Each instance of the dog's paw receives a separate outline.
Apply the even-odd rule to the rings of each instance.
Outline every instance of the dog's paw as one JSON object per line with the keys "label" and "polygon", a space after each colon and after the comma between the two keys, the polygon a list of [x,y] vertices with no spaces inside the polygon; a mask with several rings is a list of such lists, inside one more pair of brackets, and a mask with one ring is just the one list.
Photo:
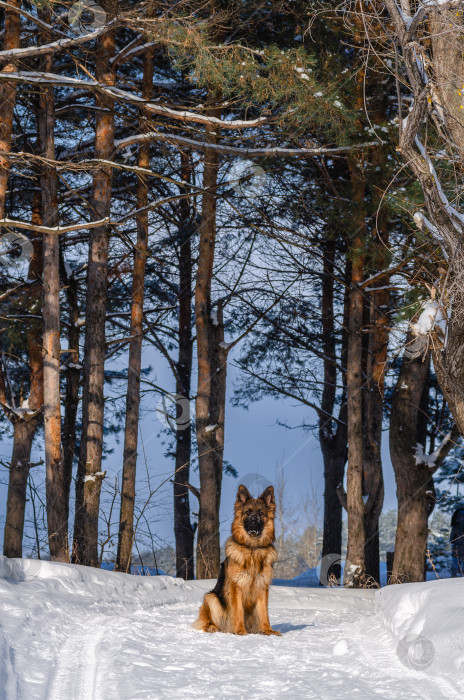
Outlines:
{"label": "dog's paw", "polygon": [[247,635],[246,629],[245,628],[241,628],[235,631],[234,630],[234,634],[244,636],[242,635]]}
{"label": "dog's paw", "polygon": [[209,633],[214,633],[219,631],[218,627],[216,625],[212,624],[210,624],[206,629],[205,631]]}
{"label": "dog's paw", "polygon": [[267,636],[272,636],[270,635],[278,636],[282,636],[282,634],[280,631],[276,630],[274,630],[270,628],[271,629],[262,630],[260,633]]}

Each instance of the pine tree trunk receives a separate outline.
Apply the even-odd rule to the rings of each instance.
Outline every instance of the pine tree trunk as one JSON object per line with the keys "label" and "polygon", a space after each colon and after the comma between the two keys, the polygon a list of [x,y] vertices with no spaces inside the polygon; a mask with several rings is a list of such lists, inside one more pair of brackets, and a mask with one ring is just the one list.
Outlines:
{"label": "pine tree trunk", "polygon": [[[364,491],[368,498],[366,503],[364,520],[366,541],[365,546],[365,563],[367,576],[380,584],[379,555],[379,520],[383,505],[384,495],[384,487],[382,467],[381,448],[385,378],[388,342],[390,328],[387,312],[390,302],[390,292],[387,287],[386,280],[382,279],[378,287],[384,287],[370,293],[368,354],[366,372],[366,387],[364,465]],[[377,218],[379,229],[375,231],[370,254],[372,268],[379,271],[388,267],[388,235],[385,214],[381,212]]]}
{"label": "pine tree trunk", "polygon": [[[51,560],[69,561],[68,530],[66,492],[64,469],[61,447],[60,365],[60,315],[59,238],[56,234],[43,234],[43,311],[44,387],[44,425],[45,445],[47,518],[49,547]],[[49,162],[55,160],[54,135],[54,96],[52,87],[42,87],[40,91],[39,129],[40,151]],[[55,170],[44,163],[42,167],[41,183],[42,201],[42,218],[44,226],[53,227],[58,225],[57,181]],[[52,55],[45,57],[43,64],[43,72],[52,72]],[[50,12],[45,12],[44,16],[45,20],[50,20]]]}
{"label": "pine tree trunk", "polygon": [[[213,578],[219,575],[220,559],[219,511],[220,505],[223,465],[225,410],[227,355],[227,351],[222,345],[224,341],[224,332],[222,306],[218,304],[217,317],[210,318],[208,333],[208,343],[211,355],[211,383],[209,399],[209,421],[203,429],[204,422],[199,427],[197,414],[197,440],[199,449],[200,475],[200,505],[197,542],[197,578]],[[198,439],[201,430],[201,444]]]}
{"label": "pine tree trunk", "polygon": [[334,317],[334,280],[335,242],[329,239],[324,246],[324,264],[322,288],[322,323],[324,366],[324,383],[321,400],[321,411],[319,415],[319,439],[323,457],[324,471],[324,512],[322,554],[323,558],[332,555],[335,563],[326,569],[327,578],[333,576],[339,581],[341,575],[342,523],[342,506],[338,493],[338,488],[342,484],[347,453],[346,404],[346,396],[342,401],[339,413],[339,422],[329,419],[333,414],[335,406],[337,374]]}
{"label": "pine tree trunk", "polygon": [[[200,230],[199,258],[195,294],[195,311],[197,338],[198,372],[198,386],[196,404],[196,423],[200,480],[200,497],[197,542],[197,579],[214,578],[219,574],[220,556],[219,514],[223,463],[224,415],[226,364],[226,352],[218,346],[223,338],[222,311],[218,309],[217,318],[212,318],[211,292],[216,234],[216,191],[219,160],[216,151],[206,150],[205,157],[203,183],[202,214]],[[209,143],[216,143],[217,139],[214,126],[206,126],[206,137]],[[208,114],[219,116],[218,109],[209,109]]]}
{"label": "pine tree trunk", "polygon": [[[10,150],[16,92],[16,84],[0,81],[0,218],[3,219],[5,215],[5,204],[8,180],[9,168],[9,162],[6,155]],[[4,39],[4,50],[8,50],[19,48],[20,44],[20,15],[5,8]],[[3,68],[3,73],[12,72],[16,69],[15,63],[11,62]],[[10,5],[14,7],[20,7],[20,0],[11,0]]]}
{"label": "pine tree trunk", "polygon": [[[101,470],[102,462],[104,399],[105,328],[107,293],[108,259],[110,230],[106,225],[90,230],[87,281],[82,410],[82,432],[76,488],[76,512],[73,549],[73,562],[98,567],[98,526],[101,486],[104,475]],[[97,102],[95,144],[95,158],[110,161],[114,145],[114,101],[108,97],[98,96]],[[102,165],[95,173],[93,181],[93,213],[96,221],[110,215],[112,169]],[[99,82],[108,85],[114,85],[114,76],[109,62],[115,51],[115,32],[109,31],[97,39],[96,77]]]}
{"label": "pine tree trunk", "polygon": [[[179,203],[181,221],[185,222],[179,236],[179,355],[177,365],[176,394],[183,397],[182,403],[177,405],[176,453],[174,483],[174,527],[176,547],[176,576],[189,580],[194,579],[194,530],[191,524],[188,487],[190,472],[191,446],[190,403],[192,363],[192,335],[191,328],[192,306],[192,272],[193,268],[191,239],[194,229],[189,201],[185,199]],[[189,155],[181,153],[182,179],[189,183],[191,167]]]}
{"label": "pine tree trunk", "polygon": [[[417,444],[425,448],[427,419],[422,409],[428,396],[429,353],[425,359],[423,353],[427,340],[422,338],[415,339],[408,333],[406,348],[392,401],[390,420],[390,453],[396,479],[398,503],[398,516],[392,577],[392,583],[425,581],[425,558],[428,530],[428,518],[430,511],[428,493],[430,487],[431,471],[427,464],[417,462]],[[416,356],[410,356],[414,350]]]}
{"label": "pine tree trunk", "polygon": [[[33,440],[40,423],[40,412],[43,405],[43,368],[42,339],[39,325],[33,322],[27,333],[30,379],[30,390],[28,400],[28,408],[33,413],[25,415],[23,419],[13,418],[14,427],[12,456],[10,465],[4,537],[4,556],[21,557],[26,501],[26,491]],[[41,298],[42,250],[42,237],[35,237],[33,241],[33,254],[29,263],[28,279],[31,283],[30,292],[30,308],[34,306],[34,313],[38,312],[36,304],[40,307]],[[32,223],[39,226],[42,222],[40,208],[40,194],[37,190],[33,197],[32,216]],[[6,405],[3,376],[0,366],[0,374],[1,402]],[[12,416],[7,413],[7,417],[11,420]]]}
{"label": "pine tree trunk", "polygon": [[9,469],[9,477],[5,523],[3,552],[6,557],[22,557],[22,546],[26,500],[26,492],[30,466],[31,451],[34,437],[40,422],[40,405],[36,406],[37,401],[41,402],[42,394],[42,359],[40,353],[35,353],[35,357],[30,354],[31,366],[31,393],[29,397],[29,406],[35,413],[13,421],[13,447],[11,461]]}
{"label": "pine tree trunk", "polygon": [[3,552],[6,557],[22,557],[22,546],[26,500],[26,492],[30,466],[30,461],[33,439],[39,423],[38,416],[14,421],[13,448],[9,472],[9,478]]}
{"label": "pine tree trunk", "polygon": [[[143,307],[146,261],[148,245],[148,211],[146,210],[137,215],[137,245],[134,255],[134,267],[132,285],[131,321],[126,409],[121,500],[117,560],[116,565],[117,570],[129,573],[134,539],[134,515],[139,412],[140,398],[140,382],[143,330]],[[153,50],[147,50],[144,55],[143,78],[143,97],[147,100],[151,98],[153,81]],[[137,197],[137,210],[145,208],[148,203],[148,181],[140,177],[138,182]],[[150,165],[150,143],[141,143],[139,153],[139,167],[149,169]]]}
{"label": "pine tree trunk", "polygon": [[77,281],[73,275],[67,276],[64,267],[64,261],[62,261],[62,277],[65,283],[65,291],[67,303],[68,320],[67,335],[68,346],[67,365],[65,371],[65,391],[62,441],[65,491],[66,521],[69,517],[69,503],[76,438],[77,415],[79,400],[80,371],[79,366],[79,341],[80,333],[78,321],[79,315]]}
{"label": "pine tree trunk", "polygon": [[362,370],[363,346],[362,340],[363,318],[363,295],[360,287],[364,276],[365,210],[364,202],[365,194],[365,184],[361,170],[362,160],[353,159],[350,163],[351,179],[353,187],[353,201],[357,209],[352,223],[356,227],[349,251],[352,261],[352,270],[349,306],[347,375],[348,409],[348,455],[347,490],[348,534],[347,563],[345,570],[345,584],[354,587],[364,586],[366,576],[365,561],[365,544],[366,540],[364,522],[363,479],[364,451],[363,422],[363,374]]}

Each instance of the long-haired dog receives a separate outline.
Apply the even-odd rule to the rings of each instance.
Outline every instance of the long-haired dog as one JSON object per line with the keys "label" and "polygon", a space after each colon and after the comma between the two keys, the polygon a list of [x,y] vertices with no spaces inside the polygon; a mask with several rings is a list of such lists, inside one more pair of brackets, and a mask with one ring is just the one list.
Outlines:
{"label": "long-haired dog", "polygon": [[276,559],[274,522],[275,508],[274,490],[271,485],[256,499],[252,498],[246,487],[240,484],[234,509],[235,513],[231,530],[232,534],[227,540],[225,549],[226,557],[221,566],[217,582],[213,590],[205,595],[194,628],[207,632],[226,632],[242,635],[249,633],[260,633],[266,635],[282,635],[271,628],[268,615],[268,605],[269,587],[272,577],[272,566]]}

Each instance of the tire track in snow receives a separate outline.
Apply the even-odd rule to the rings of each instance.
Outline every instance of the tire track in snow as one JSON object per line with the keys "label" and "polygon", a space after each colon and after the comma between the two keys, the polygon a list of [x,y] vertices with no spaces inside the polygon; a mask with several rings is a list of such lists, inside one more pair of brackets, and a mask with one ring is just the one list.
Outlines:
{"label": "tire track in snow", "polygon": [[46,696],[47,700],[100,700],[100,690],[98,680],[99,655],[98,650],[105,633],[105,618],[88,617],[84,622],[80,621],[79,626],[71,627],[67,639],[56,657],[57,661]]}

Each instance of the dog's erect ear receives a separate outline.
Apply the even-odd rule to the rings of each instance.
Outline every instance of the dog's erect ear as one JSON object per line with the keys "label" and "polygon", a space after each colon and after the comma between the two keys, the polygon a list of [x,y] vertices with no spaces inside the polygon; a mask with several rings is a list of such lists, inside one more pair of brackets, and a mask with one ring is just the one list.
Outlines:
{"label": "dog's erect ear", "polygon": [[259,498],[264,501],[267,507],[268,507],[275,502],[274,495],[274,490],[273,486],[268,486],[265,490],[261,495]]}
{"label": "dog's erect ear", "polygon": [[240,485],[238,489],[237,498],[237,502],[244,503],[248,500],[252,498],[248,490],[244,485]]}

